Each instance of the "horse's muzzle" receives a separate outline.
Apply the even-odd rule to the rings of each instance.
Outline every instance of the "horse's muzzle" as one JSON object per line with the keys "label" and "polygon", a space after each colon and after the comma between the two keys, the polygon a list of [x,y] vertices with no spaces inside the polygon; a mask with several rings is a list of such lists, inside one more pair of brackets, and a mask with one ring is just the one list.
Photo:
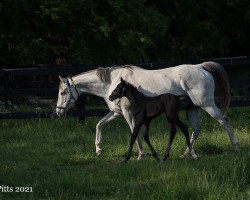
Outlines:
{"label": "horse's muzzle", "polygon": [[57,116],[61,118],[61,117],[65,117],[66,113],[66,110],[62,108],[56,108],[56,112]]}

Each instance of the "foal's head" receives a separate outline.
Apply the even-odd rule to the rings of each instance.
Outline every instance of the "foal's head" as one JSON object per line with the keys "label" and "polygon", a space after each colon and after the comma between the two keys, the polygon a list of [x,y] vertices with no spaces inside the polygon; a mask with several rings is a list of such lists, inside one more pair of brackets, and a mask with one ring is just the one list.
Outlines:
{"label": "foal's head", "polygon": [[112,101],[117,100],[115,99],[121,98],[125,96],[129,95],[130,92],[127,91],[134,91],[139,93],[135,87],[129,83],[123,80],[122,76],[120,82],[117,86],[112,92],[110,96],[109,95],[109,100]]}
{"label": "foal's head", "polygon": [[109,100],[112,101],[117,100],[115,99],[121,98],[125,95],[126,87],[128,83],[121,78],[120,82],[115,89],[114,89],[109,97]]}

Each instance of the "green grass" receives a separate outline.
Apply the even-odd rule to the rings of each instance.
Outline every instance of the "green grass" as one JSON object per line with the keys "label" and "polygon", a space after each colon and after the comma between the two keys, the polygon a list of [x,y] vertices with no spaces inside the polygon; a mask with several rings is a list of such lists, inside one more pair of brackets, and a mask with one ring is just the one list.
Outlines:
{"label": "green grass", "polygon": [[[33,193],[8,193],[0,191],[0,199],[134,199],[190,199],[194,200],[207,199],[250,199],[250,112],[250,108],[230,109],[230,115],[233,126],[241,146],[241,153],[235,154],[223,128],[211,118],[202,112],[202,131],[195,148],[199,158],[195,161],[189,157],[182,159],[178,157],[185,151],[185,143],[183,135],[178,131],[176,139],[174,140],[171,157],[165,162],[157,163],[150,154],[149,148],[143,143],[148,155],[143,161],[136,161],[136,148],[134,148],[133,155],[127,164],[120,163],[123,154],[127,150],[130,132],[128,126],[122,117],[108,124],[103,132],[103,154],[100,158],[95,155],[95,126],[99,118],[87,118],[85,124],[78,124],[74,118],[63,119],[11,120],[1,120],[0,145],[0,185],[12,187],[21,186],[28,186],[33,187]],[[168,131],[164,116],[153,121],[150,130],[151,141],[161,157],[166,146],[168,138]]]}

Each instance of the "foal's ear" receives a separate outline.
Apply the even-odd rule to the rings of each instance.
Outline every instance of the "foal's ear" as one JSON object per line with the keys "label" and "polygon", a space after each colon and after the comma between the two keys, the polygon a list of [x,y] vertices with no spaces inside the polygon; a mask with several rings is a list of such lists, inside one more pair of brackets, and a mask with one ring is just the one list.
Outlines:
{"label": "foal's ear", "polygon": [[121,83],[125,83],[125,82],[121,76],[120,82],[121,80]]}

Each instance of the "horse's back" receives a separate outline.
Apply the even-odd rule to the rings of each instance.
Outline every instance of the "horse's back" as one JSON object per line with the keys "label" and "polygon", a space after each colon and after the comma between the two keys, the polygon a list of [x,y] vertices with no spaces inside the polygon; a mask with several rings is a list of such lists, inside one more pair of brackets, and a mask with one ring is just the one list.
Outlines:
{"label": "horse's back", "polygon": [[176,95],[188,95],[191,99],[194,104],[201,107],[205,103],[214,101],[214,81],[212,75],[203,68],[204,63],[200,63],[202,64],[192,65],[187,64],[156,70],[148,70],[137,67],[131,67],[132,70],[128,70],[126,69],[122,75],[123,78],[137,87],[139,91],[148,96],[155,96],[167,93],[170,93]]}
{"label": "horse's back", "polygon": [[[180,65],[178,66],[155,70],[148,70],[140,68],[135,67],[134,69],[133,67],[133,73],[132,75],[127,77],[128,78],[128,82],[134,83],[135,86],[143,93],[148,96],[154,96],[167,93],[171,93],[176,95],[180,95],[187,94],[186,90],[182,87],[181,82],[184,79],[189,81],[190,80],[196,78],[196,76],[203,76],[203,74],[200,74],[201,65]],[[192,74],[195,74],[193,78]]]}

